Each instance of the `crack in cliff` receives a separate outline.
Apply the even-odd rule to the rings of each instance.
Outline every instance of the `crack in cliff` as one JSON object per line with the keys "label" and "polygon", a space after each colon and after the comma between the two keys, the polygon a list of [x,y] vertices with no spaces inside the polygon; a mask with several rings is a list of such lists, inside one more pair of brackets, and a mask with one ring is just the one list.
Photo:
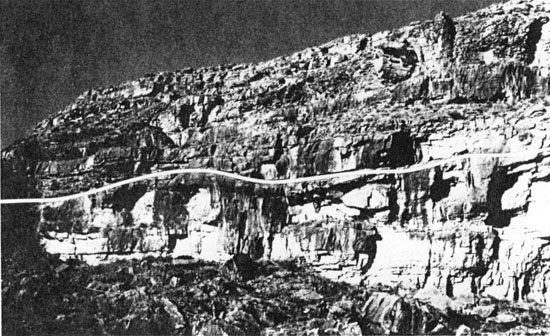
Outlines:
{"label": "crack in cliff", "polygon": [[426,235],[429,241],[428,261],[422,284],[420,288],[425,288],[430,276],[431,276],[432,260],[432,250],[433,248],[432,235],[429,233]]}

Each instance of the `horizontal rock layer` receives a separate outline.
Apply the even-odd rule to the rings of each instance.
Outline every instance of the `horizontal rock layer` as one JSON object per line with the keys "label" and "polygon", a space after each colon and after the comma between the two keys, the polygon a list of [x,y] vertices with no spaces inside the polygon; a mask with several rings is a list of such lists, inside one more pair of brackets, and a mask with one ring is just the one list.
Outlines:
{"label": "horizontal rock layer", "polygon": [[404,175],[384,174],[281,186],[264,186],[208,175],[186,175],[140,182],[89,197],[41,206],[39,229],[47,251],[66,255],[79,255],[93,262],[119,254],[139,255],[168,253],[174,256],[190,256],[213,260],[223,260],[232,254],[243,253],[259,258],[278,260],[303,257],[330,278],[357,283],[396,285],[411,289],[434,287],[451,296],[470,296],[474,294],[489,294],[498,298],[547,301],[548,266],[550,232],[544,221],[550,199],[550,158],[541,155],[516,159],[472,159]]}

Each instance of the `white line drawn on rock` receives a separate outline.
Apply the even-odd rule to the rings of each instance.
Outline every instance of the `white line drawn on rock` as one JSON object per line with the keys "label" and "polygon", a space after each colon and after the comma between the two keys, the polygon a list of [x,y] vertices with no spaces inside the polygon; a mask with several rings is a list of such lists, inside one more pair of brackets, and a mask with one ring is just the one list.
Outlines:
{"label": "white line drawn on rock", "polygon": [[91,195],[136,182],[149,179],[179,174],[207,174],[227,177],[251,183],[267,185],[278,185],[295,184],[307,182],[313,182],[338,178],[354,177],[364,175],[397,174],[406,174],[428,169],[447,164],[452,162],[475,158],[496,158],[519,157],[531,158],[532,156],[547,152],[550,156],[550,148],[545,148],[534,151],[528,151],[516,153],[473,153],[460,155],[448,158],[402,168],[384,169],[386,168],[370,168],[326,174],[287,179],[267,180],[239,175],[239,174],[207,168],[184,168],[162,171],[139,176],[109,184],[102,187],[75,194],[64,196],[45,198],[0,199],[0,204],[48,203],[62,202]]}

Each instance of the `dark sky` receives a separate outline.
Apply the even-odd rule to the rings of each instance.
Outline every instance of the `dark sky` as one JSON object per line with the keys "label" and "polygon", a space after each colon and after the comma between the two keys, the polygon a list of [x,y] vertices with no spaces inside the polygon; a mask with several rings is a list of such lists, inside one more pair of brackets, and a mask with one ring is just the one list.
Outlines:
{"label": "dark sky", "polygon": [[250,62],[265,60],[325,42],[336,37],[354,33],[374,32],[399,27],[412,21],[433,18],[436,13],[443,10],[454,16],[484,7],[499,0],[363,0],[359,1],[337,0],[253,0],[245,1],[227,0],[199,1],[177,0],[84,0],[80,1],[62,0],[0,0],[1,139],[3,148],[24,135],[34,124],[70,103],[81,93],[91,88],[137,78],[145,73],[223,63]]}

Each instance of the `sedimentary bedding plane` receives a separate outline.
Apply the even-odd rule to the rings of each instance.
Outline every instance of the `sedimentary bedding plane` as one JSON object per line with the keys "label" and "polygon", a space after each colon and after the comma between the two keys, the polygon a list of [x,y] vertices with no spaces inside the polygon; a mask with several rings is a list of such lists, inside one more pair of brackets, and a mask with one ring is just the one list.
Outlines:
{"label": "sedimentary bedding plane", "polygon": [[179,174],[208,174],[222,176],[251,183],[267,185],[281,185],[320,181],[338,178],[354,177],[364,175],[387,174],[406,174],[434,168],[449,163],[475,158],[495,158],[526,157],[548,152],[550,155],[550,148],[544,148],[536,151],[528,151],[520,153],[476,153],[466,154],[404,168],[386,169],[364,169],[312,176],[294,178],[271,180],[260,179],[229,172],[205,168],[186,168],[162,171],[135,177],[76,194],[59,197],[41,198],[1,199],[0,204],[48,203],[55,202],[62,202],[95,194],[136,182],[145,180],[155,178]]}

